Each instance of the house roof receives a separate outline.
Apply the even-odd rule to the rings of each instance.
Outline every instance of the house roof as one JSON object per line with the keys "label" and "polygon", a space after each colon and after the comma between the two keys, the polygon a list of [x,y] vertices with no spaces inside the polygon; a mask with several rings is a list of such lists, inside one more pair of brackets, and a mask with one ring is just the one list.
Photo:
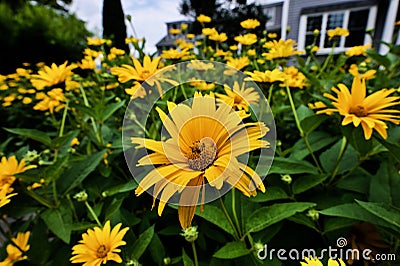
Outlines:
{"label": "house roof", "polygon": [[339,9],[343,9],[359,7],[369,6],[377,4],[378,0],[358,0],[360,1],[340,2],[338,1],[337,3],[322,5],[313,6],[305,7],[301,9],[301,15],[315,13],[329,11],[331,11]]}

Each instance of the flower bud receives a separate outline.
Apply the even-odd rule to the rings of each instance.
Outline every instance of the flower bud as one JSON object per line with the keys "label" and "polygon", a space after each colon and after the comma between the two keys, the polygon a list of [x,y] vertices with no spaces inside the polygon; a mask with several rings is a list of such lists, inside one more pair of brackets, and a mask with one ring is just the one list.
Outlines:
{"label": "flower bud", "polygon": [[191,226],[183,230],[183,234],[182,232],[181,235],[186,238],[184,239],[189,242],[194,242],[198,237],[198,235],[197,226]]}
{"label": "flower bud", "polygon": [[88,196],[88,194],[84,191],[82,191],[78,193],[73,196],[73,198],[77,200],[79,202],[85,202],[87,200]]}
{"label": "flower bud", "polygon": [[292,180],[291,176],[287,174],[285,176],[284,174],[281,178],[281,180],[288,184],[291,184]]}
{"label": "flower bud", "polygon": [[319,218],[319,213],[318,211],[314,209],[310,209],[307,214],[307,216],[309,216],[313,221],[317,221]]}

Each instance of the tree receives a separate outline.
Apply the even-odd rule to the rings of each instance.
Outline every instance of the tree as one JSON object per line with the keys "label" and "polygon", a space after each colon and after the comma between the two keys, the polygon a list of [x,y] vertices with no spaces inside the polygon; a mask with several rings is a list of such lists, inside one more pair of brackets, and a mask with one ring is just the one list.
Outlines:
{"label": "tree", "polygon": [[129,48],[125,42],[126,36],[127,38],[126,29],[125,18],[121,3],[121,0],[104,0],[103,5],[103,38],[110,38],[113,42],[113,46],[126,51],[129,52]]}

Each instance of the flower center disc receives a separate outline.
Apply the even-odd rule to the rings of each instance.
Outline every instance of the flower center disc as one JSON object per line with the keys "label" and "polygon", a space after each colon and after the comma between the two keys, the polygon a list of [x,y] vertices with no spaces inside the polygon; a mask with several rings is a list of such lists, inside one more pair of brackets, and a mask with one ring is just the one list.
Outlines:
{"label": "flower center disc", "polygon": [[100,246],[97,250],[96,254],[98,258],[102,258],[106,257],[109,250],[108,249],[105,245],[100,245]]}
{"label": "flower center disc", "polygon": [[216,157],[217,152],[217,148],[215,143],[214,140],[208,137],[206,137],[198,141],[197,141],[190,147],[192,151],[187,154],[188,162],[189,167],[194,170],[203,170],[210,166],[215,159]]}
{"label": "flower center disc", "polygon": [[368,115],[368,111],[362,106],[358,105],[355,107],[350,109],[350,114],[354,114],[358,117],[366,117]]}

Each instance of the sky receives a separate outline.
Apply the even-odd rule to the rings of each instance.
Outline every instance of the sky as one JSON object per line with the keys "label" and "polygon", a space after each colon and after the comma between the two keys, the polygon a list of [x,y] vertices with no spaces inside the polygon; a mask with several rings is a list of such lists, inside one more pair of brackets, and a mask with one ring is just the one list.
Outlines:
{"label": "sky", "polygon": [[[167,32],[165,23],[177,20],[187,19],[187,18],[179,14],[178,7],[181,0],[121,0],[125,15],[131,15],[133,24],[138,38],[146,38],[146,52],[152,52],[156,51],[155,44],[165,36]],[[102,30],[102,5],[103,1],[99,0],[74,0],[70,8],[70,12],[74,13],[82,20],[86,22],[87,28],[98,36],[101,36]],[[127,32],[128,36],[133,36],[133,30],[126,20]]]}

